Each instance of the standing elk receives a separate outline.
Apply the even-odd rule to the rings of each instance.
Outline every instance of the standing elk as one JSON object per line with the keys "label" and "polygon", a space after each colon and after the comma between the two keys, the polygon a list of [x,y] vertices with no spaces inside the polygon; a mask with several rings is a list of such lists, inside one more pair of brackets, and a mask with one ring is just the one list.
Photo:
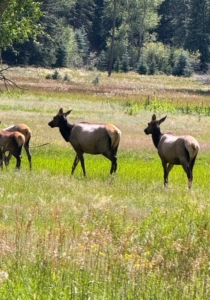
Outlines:
{"label": "standing elk", "polygon": [[160,128],[160,124],[166,120],[166,116],[160,120],[156,120],[156,115],[154,114],[150,123],[148,123],[148,127],[143,131],[148,135],[151,134],[153,142],[158,151],[159,156],[161,160],[164,171],[164,186],[167,186],[168,182],[168,176],[170,172],[174,165],[181,165],[186,173],[188,178],[188,188],[190,189],[192,185],[193,177],[193,169],[196,158],[199,151],[200,147],[196,139],[189,135],[181,136],[176,136],[172,134],[165,134],[161,133]]}
{"label": "standing elk", "polygon": [[110,123],[106,124],[94,124],[82,122],[73,125],[68,122],[66,117],[69,115],[72,110],[70,110],[64,113],[62,107],[59,111],[48,124],[51,128],[58,127],[61,134],[66,142],[70,142],[76,153],[76,157],[72,166],[72,175],[76,167],[79,161],[80,161],[84,176],[86,175],[83,153],[94,154],[102,154],[111,161],[111,165],[110,174],[117,171],[117,152],[120,140],[121,135],[121,131],[116,127]]}
{"label": "standing elk", "polygon": [[[31,132],[30,128],[25,124],[21,123],[20,124],[12,125],[4,129],[3,130],[3,131],[12,132],[17,131],[23,134],[25,137],[24,149],[25,149],[28,159],[30,169],[32,169],[32,162],[30,150],[30,146]],[[9,154],[4,156],[4,162],[6,166],[8,165],[12,155],[9,151]]]}
{"label": "standing elk", "polygon": [[8,152],[16,158],[16,168],[19,169],[20,169],[21,161],[21,156],[22,146],[24,145],[25,141],[25,136],[21,133],[17,131],[11,132],[4,131],[0,131],[0,167],[3,168],[3,162],[5,154],[5,152],[10,151]]}

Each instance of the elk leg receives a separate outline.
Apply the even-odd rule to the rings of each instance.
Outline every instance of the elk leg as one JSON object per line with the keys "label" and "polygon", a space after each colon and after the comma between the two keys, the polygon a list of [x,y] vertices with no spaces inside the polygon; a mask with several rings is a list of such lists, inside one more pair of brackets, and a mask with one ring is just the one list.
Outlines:
{"label": "elk leg", "polygon": [[16,169],[20,169],[21,163],[21,157],[22,159],[21,154],[18,154],[13,156],[16,158]]}
{"label": "elk leg", "polygon": [[188,179],[188,188],[191,189],[192,185],[193,176],[192,175],[192,170],[189,165],[188,163],[183,163],[182,166],[187,175]]}
{"label": "elk leg", "polygon": [[0,168],[3,169],[3,159],[4,155],[1,150],[0,148]]}
{"label": "elk leg", "polygon": [[22,147],[23,146],[19,147],[16,153],[13,153],[13,157],[14,155],[16,159],[16,169],[20,169],[22,156],[21,157]]}
{"label": "elk leg", "polygon": [[117,168],[117,157],[110,152],[106,153],[102,153],[104,156],[110,160],[112,164],[111,165],[110,174],[113,174],[111,173],[116,172]]}
{"label": "elk leg", "polygon": [[8,166],[11,158],[12,156],[13,155],[9,152],[7,156],[4,154],[4,158],[3,159],[6,166]]}
{"label": "elk leg", "polygon": [[84,158],[83,153],[79,153],[79,155],[77,152],[77,155],[80,161],[83,172],[83,174],[86,178],[86,173],[85,169]]}
{"label": "elk leg", "polygon": [[196,158],[196,155],[192,160],[191,162],[190,160],[190,164],[191,176],[193,182],[193,170]]}
{"label": "elk leg", "polygon": [[26,152],[28,158],[30,169],[31,171],[32,167],[32,163],[30,150],[29,145],[29,141],[31,140],[29,140],[24,144],[24,148]]}
{"label": "elk leg", "polygon": [[169,174],[169,173],[173,167],[175,165],[171,164],[168,164],[167,168],[168,176]]}
{"label": "elk leg", "polygon": [[72,170],[71,174],[73,175],[74,171],[75,170],[77,165],[79,161],[78,155],[76,155],[74,161],[74,162],[72,166]]}
{"label": "elk leg", "polygon": [[110,172],[111,175],[113,172],[115,173],[117,169],[117,158],[115,155],[112,160],[112,164]]}
{"label": "elk leg", "polygon": [[168,183],[168,173],[167,162],[162,161],[162,164],[164,172],[164,186],[167,187]]}
{"label": "elk leg", "polygon": [[21,157],[22,159],[21,155],[20,155],[16,157],[16,162],[17,160],[16,165],[16,169],[20,169],[21,163]]}

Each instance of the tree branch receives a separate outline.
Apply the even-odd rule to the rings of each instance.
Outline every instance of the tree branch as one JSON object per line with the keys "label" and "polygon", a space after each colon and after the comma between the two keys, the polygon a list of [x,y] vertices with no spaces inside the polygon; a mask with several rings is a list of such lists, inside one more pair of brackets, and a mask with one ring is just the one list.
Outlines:
{"label": "tree branch", "polygon": [[0,81],[4,81],[3,82],[8,93],[10,93],[9,89],[10,85],[12,88],[13,86],[18,88],[21,89],[25,89],[19,86],[13,81],[7,78],[6,77],[3,72],[4,71],[8,70],[11,67],[7,67],[5,68],[0,70]]}

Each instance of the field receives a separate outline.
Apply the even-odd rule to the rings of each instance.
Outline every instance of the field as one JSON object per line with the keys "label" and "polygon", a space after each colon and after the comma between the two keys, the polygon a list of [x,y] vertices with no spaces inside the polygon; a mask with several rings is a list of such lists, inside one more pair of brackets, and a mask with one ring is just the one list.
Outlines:
{"label": "field", "polygon": [[[179,299],[210,299],[210,200],[209,193],[210,133],[210,104],[208,78],[202,79],[197,77],[187,78],[176,78],[169,76],[140,76],[134,73],[122,74],[115,74],[109,79],[106,74],[97,74],[87,71],[59,70],[60,74],[69,76],[69,82],[44,79],[51,70],[26,68],[14,68],[7,71],[6,76],[17,84],[21,89],[11,87],[9,94],[2,83],[0,97],[0,112],[1,128],[20,122],[26,123],[32,129],[31,149],[33,168],[30,172],[26,155],[23,149],[23,158],[20,172],[15,170],[15,158],[11,160],[9,167],[1,170],[0,201],[0,299],[26,300],[30,299],[47,300],[67,299],[84,300]],[[102,156],[85,155],[87,178],[83,177],[80,164],[72,177],[71,169],[75,154],[71,146],[63,140],[57,128],[49,128],[48,123],[61,107],[65,110],[74,109],[67,119],[72,123],[80,121],[99,122],[111,122],[121,129],[122,137],[118,153],[118,169],[116,174],[109,176],[110,162]],[[187,178],[181,166],[174,167],[169,176],[169,188],[163,188],[163,172],[161,163],[152,142],[151,136],[146,136],[143,131],[154,112],[158,118],[167,115],[167,119],[162,125],[162,131],[178,134],[192,134],[198,141],[201,148],[195,165],[193,187],[190,192],[187,187]],[[99,82],[94,84],[96,75]]]}

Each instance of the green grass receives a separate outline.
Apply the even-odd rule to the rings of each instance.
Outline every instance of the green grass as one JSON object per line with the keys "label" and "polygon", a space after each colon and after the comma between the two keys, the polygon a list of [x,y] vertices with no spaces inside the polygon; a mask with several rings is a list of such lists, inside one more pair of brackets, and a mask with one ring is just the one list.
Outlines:
{"label": "green grass", "polygon": [[[15,159],[11,160],[9,167],[1,172],[0,199],[0,299],[26,300],[31,299],[45,300],[70,299],[80,300],[89,299],[103,300],[158,299],[209,299],[210,281],[209,271],[210,239],[209,165],[210,157],[209,118],[192,114],[173,112],[162,107],[156,115],[169,114],[163,126],[163,131],[172,131],[179,134],[184,132],[193,134],[198,140],[202,148],[195,163],[193,188],[190,192],[187,188],[187,178],[181,166],[175,166],[169,176],[169,188],[163,188],[163,172],[160,160],[149,136],[144,135],[143,130],[151,118],[152,110],[138,109],[136,113],[128,114],[124,108],[120,96],[116,102],[104,102],[92,92],[86,99],[83,93],[75,92],[74,96],[63,93],[60,98],[50,90],[37,93],[32,90],[19,96],[0,94],[0,116],[2,127],[19,122],[25,122],[32,130],[31,148],[33,168],[30,172],[24,149],[21,171],[14,171]],[[60,106],[65,109],[74,108],[68,119],[73,122],[80,120],[99,122],[110,121],[117,125],[122,131],[122,139],[118,154],[118,169],[116,174],[109,176],[110,162],[102,156],[85,155],[87,178],[83,177],[80,164],[72,177],[71,169],[75,154],[72,148],[62,138],[57,129],[51,129],[47,124],[56,113]],[[119,73],[116,80],[126,80],[126,84],[133,85]],[[166,86],[173,85],[172,79],[166,78]],[[191,83],[193,92],[195,82],[185,82],[190,90]],[[181,80],[176,79],[176,85],[183,84]],[[47,142],[50,144],[42,147],[35,147]],[[189,105],[194,105],[194,100]]]}
{"label": "green grass", "polygon": [[[2,243],[1,269],[8,273],[9,277],[0,287],[1,299],[61,299],[114,299],[155,298],[192,299],[195,295],[199,299],[208,299],[209,238],[210,226],[209,222],[208,179],[208,166],[198,159],[195,169],[195,180],[192,192],[187,191],[187,179],[181,167],[174,167],[170,175],[170,184],[168,189],[163,188],[162,168],[158,157],[150,155],[145,157],[145,152],[134,152],[120,151],[119,156],[119,169],[117,175],[109,176],[110,164],[104,157],[86,155],[86,167],[89,178],[83,178],[80,165],[73,176],[69,175],[73,156],[69,149],[59,154],[59,149],[55,147],[51,151],[40,149],[33,156],[34,170],[28,172],[26,156],[24,157],[21,172],[15,172],[11,166],[2,172],[1,181],[0,231]],[[209,156],[204,156],[207,161]]]}

